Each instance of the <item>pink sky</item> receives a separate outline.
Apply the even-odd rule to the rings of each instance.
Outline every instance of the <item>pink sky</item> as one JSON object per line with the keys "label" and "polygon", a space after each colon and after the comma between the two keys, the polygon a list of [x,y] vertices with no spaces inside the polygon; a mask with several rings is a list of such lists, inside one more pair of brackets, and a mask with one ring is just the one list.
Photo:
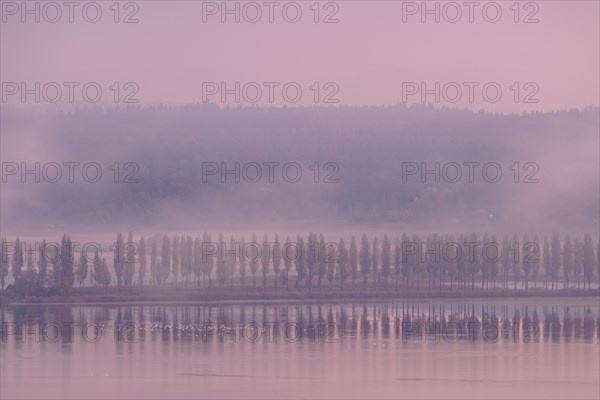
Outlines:
{"label": "pink sky", "polygon": [[[504,91],[501,100],[495,104],[484,101],[480,90],[475,89],[475,103],[469,104],[465,86],[462,99],[456,105],[442,101],[439,106],[456,106],[500,112],[543,111],[599,104],[599,3],[595,1],[542,1],[535,16],[540,23],[528,24],[513,22],[512,2],[500,2],[503,13],[500,21],[494,24],[484,21],[481,12],[484,2],[475,11],[473,24],[467,21],[467,7],[463,8],[463,19],[457,23],[439,22],[420,23],[418,15],[408,17],[408,22],[402,23],[402,2],[339,2],[338,24],[313,24],[312,2],[300,2],[303,12],[301,22],[294,24],[286,23],[276,10],[274,24],[267,23],[266,15],[257,23],[221,23],[218,16],[209,17],[207,23],[202,23],[202,2],[138,2],[139,10],[136,15],[140,22],[135,24],[114,24],[109,2],[101,2],[104,14],[97,24],[84,23],[79,12],[75,12],[76,23],[67,23],[65,14],[58,23],[22,23],[4,10],[0,41],[2,82],[99,82],[109,99],[108,88],[112,82],[136,82],[140,89],[137,98],[143,103],[193,103],[202,101],[202,82],[212,82],[298,82],[304,90],[300,104],[314,104],[309,86],[314,82],[335,82],[339,87],[339,104],[358,105],[389,105],[402,103],[402,82],[424,82],[428,84],[453,82],[497,82]],[[515,103],[509,86],[515,82],[536,82],[538,104]],[[276,92],[276,105],[284,105],[281,95]],[[534,9],[521,10],[521,18]],[[521,88],[521,97],[531,91]],[[131,11],[121,9],[121,17]],[[418,95],[408,98],[419,101]],[[333,8],[321,12],[321,17]]]}

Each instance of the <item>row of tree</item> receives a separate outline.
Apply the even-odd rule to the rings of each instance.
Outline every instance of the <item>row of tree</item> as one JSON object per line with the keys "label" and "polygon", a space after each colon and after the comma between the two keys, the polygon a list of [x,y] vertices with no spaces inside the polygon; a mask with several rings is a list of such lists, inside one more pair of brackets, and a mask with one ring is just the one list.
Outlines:
{"label": "row of tree", "polygon": [[76,280],[83,287],[88,278],[90,284],[109,286],[115,277],[117,286],[137,286],[191,285],[212,287],[214,278],[220,287],[246,286],[251,275],[252,287],[256,287],[256,275],[261,271],[263,288],[269,285],[290,287],[290,279],[295,277],[294,286],[298,288],[321,288],[324,281],[343,289],[348,281],[356,288],[356,280],[362,280],[362,288],[383,289],[389,289],[391,278],[395,288],[420,288],[469,287],[496,288],[499,284],[503,289],[535,286],[541,281],[546,288],[572,287],[574,283],[590,287],[595,274],[600,276],[600,243],[595,244],[589,233],[582,238],[554,234],[540,242],[538,236],[506,236],[500,241],[493,235],[485,234],[480,238],[477,233],[452,235],[431,234],[425,237],[404,234],[393,242],[386,234],[381,241],[375,236],[371,241],[364,233],[359,243],[353,236],[348,246],[343,239],[338,242],[327,242],[322,234],[310,233],[305,241],[300,234],[293,243],[288,236],[282,244],[277,235],[271,242],[266,235],[261,243],[254,234],[251,241],[236,241],[233,236],[226,243],[221,233],[215,242],[209,233],[194,237],[182,235],[155,237],[150,240],[149,260],[144,236],[135,242],[131,233],[126,240],[120,232],[114,245],[113,274],[98,246],[90,256],[89,250],[82,250],[77,257],[71,237],[64,235],[59,243],[51,245],[44,240],[35,250],[30,250],[18,239],[10,244],[3,237],[0,248],[0,274],[3,291],[10,268],[15,287],[27,294],[40,289],[55,288],[62,294],[68,294]]}

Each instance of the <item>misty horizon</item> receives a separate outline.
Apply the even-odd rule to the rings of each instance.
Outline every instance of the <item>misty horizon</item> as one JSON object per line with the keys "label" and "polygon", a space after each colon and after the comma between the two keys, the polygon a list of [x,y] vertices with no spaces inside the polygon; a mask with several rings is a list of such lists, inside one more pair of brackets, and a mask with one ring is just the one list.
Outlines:
{"label": "misty horizon", "polygon": [[449,1],[330,0],[268,1],[123,0],[97,1],[0,0],[0,399],[195,399],[199,398],[246,399],[599,399],[600,393],[600,1],[579,0]]}
{"label": "misty horizon", "polygon": [[[207,104],[178,107],[145,107],[121,109],[96,109],[40,114],[45,124],[40,126],[28,111],[3,110],[3,149],[2,232],[9,236],[43,236],[66,232],[77,235],[84,226],[113,234],[117,231],[156,232],[210,230],[243,232],[276,230],[377,231],[458,231],[525,232],[547,234],[553,232],[598,233],[600,200],[598,160],[598,109],[514,115],[503,115],[427,107],[291,108],[218,108]],[[81,166],[89,162],[101,164],[102,181],[92,183],[83,180]],[[43,167],[54,162],[61,165],[62,179],[57,183],[46,182],[42,173]],[[295,182],[282,175],[282,167],[291,162],[299,165],[303,177]],[[482,166],[492,162],[500,165],[501,180],[483,176]],[[113,183],[114,162],[120,163],[120,180],[129,175],[139,183]],[[236,150],[229,143],[244,143],[245,149],[260,148],[257,158]],[[70,184],[66,162],[79,163]],[[15,193],[31,193],[30,200],[14,202]],[[304,125],[291,134],[280,135],[281,128]],[[478,162],[471,183],[468,176],[470,162]],[[271,183],[265,163],[280,163],[272,168]],[[260,165],[262,176],[255,182],[256,169],[252,162]],[[559,190],[554,182],[572,187],[570,191]],[[238,176],[226,173],[240,163]],[[463,176],[456,182],[445,181],[460,172]],[[439,162],[438,174],[427,174],[426,169],[434,169]],[[90,119],[96,122],[83,128],[82,122]],[[34,162],[42,163],[36,176]],[[456,207],[463,202],[469,213]],[[121,142],[116,153],[111,144]],[[91,142],[94,153],[85,152]],[[14,226],[15,217],[24,228]],[[106,211],[99,215],[101,201]],[[240,178],[243,166],[249,170]],[[417,163],[418,172],[409,174]]]}

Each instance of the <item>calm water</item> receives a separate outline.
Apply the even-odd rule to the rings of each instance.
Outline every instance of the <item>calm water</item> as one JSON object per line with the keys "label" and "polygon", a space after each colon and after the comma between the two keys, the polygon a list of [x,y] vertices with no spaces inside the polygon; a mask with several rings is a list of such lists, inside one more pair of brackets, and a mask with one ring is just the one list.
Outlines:
{"label": "calm water", "polygon": [[9,398],[336,398],[598,398],[600,394],[599,304],[597,298],[576,299],[541,299],[517,301],[480,300],[420,303],[400,302],[326,304],[184,305],[180,304],[158,305],[13,306],[0,310],[3,330],[0,346],[0,398]]}

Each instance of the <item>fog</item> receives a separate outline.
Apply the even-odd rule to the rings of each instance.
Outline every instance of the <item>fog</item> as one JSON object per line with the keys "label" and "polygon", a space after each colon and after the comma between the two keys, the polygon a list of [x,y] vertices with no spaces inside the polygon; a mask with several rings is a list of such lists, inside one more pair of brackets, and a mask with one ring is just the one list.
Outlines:
{"label": "fog", "polygon": [[[422,106],[402,107],[222,108],[210,104],[175,107],[89,108],[66,112],[5,108],[2,117],[2,156],[1,228],[3,236],[56,236],[63,232],[92,238],[113,237],[118,230],[139,233],[197,232],[216,230],[234,234],[269,231],[294,234],[316,230],[335,235],[368,232],[442,232],[471,230],[504,233],[599,232],[599,108],[528,114],[496,114]],[[82,176],[83,164],[97,162],[103,175],[93,184],[96,173],[92,167]],[[55,174],[51,162],[60,164],[62,177],[52,184]],[[435,162],[441,163],[437,173],[421,174],[422,166],[435,171]],[[497,163],[503,175],[498,176],[496,167],[482,171],[486,163]],[[25,169],[35,170],[35,162],[41,163],[38,172],[22,175]],[[235,162],[241,163],[237,175],[221,169],[235,170]],[[472,167],[472,183],[469,179],[469,162],[479,162]],[[69,161],[72,165],[72,184],[69,180]],[[255,163],[259,165],[263,176],[258,177]],[[462,176],[458,178],[456,166],[460,167]]]}

